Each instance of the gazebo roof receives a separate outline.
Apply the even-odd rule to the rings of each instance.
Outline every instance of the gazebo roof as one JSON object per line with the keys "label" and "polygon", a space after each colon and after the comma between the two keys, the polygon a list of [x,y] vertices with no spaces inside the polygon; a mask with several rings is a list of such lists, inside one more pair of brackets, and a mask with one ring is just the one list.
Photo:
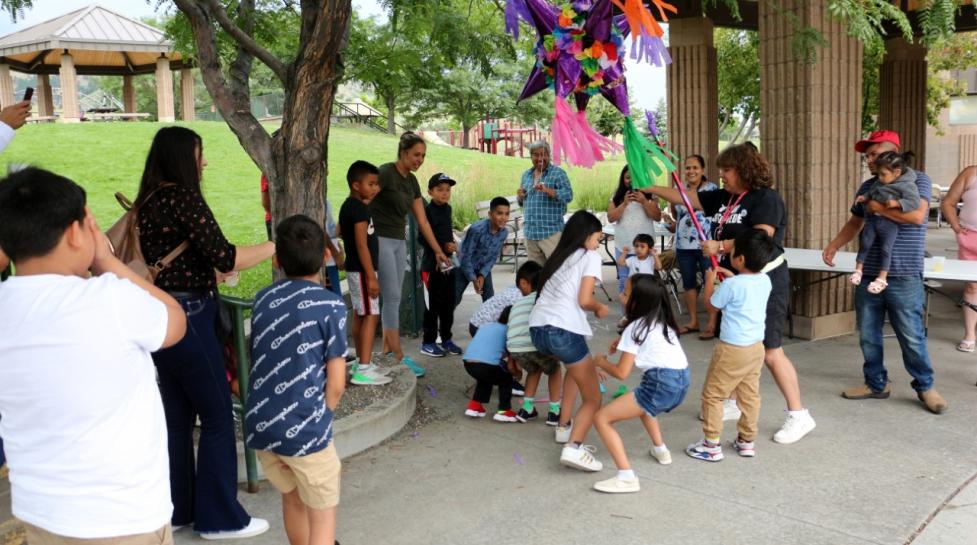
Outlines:
{"label": "gazebo roof", "polygon": [[16,71],[34,74],[55,74],[59,72],[61,54],[67,52],[72,55],[77,73],[85,75],[132,75],[155,72],[157,57],[164,55],[171,60],[171,68],[176,69],[183,67],[182,55],[172,51],[172,45],[160,30],[100,6],[92,5],[13,33],[0,37],[0,62],[8,64]]}

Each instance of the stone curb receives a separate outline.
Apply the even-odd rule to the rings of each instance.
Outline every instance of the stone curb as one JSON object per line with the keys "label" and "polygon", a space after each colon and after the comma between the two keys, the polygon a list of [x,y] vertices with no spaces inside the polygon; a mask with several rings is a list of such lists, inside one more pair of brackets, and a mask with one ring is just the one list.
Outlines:
{"label": "stone curb", "polygon": [[[351,415],[335,422],[333,436],[340,458],[344,459],[353,456],[381,443],[402,429],[413,415],[416,407],[416,395],[417,379],[414,374],[404,369],[399,369],[390,375],[396,383],[407,384],[407,388],[387,405],[380,407],[375,405],[358,414]],[[238,482],[243,484],[247,482],[243,443],[237,442],[238,462]],[[260,463],[257,468],[259,481],[265,479]]]}

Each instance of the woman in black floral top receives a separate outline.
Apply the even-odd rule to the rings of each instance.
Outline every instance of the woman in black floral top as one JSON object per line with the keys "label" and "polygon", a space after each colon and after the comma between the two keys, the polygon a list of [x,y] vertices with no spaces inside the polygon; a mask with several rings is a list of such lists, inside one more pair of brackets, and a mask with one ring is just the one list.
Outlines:
{"label": "woman in black floral top", "polygon": [[[157,132],[148,155],[137,198],[141,249],[148,263],[161,259],[184,241],[189,241],[189,247],[157,276],[156,284],[179,300],[188,315],[187,334],[179,344],[154,353],[167,423],[172,503],[174,507],[172,522],[174,527],[192,525],[196,532],[232,537],[244,537],[261,533],[269,527],[267,521],[250,517],[236,499],[237,459],[230,392],[217,333],[216,271],[227,273],[253,267],[272,256],[275,244],[266,242],[253,246],[234,246],[225,238],[201,192],[201,175],[206,164],[201,138],[194,131],[181,127],[166,127]],[[201,422],[200,442],[195,465],[192,432],[198,414]]]}

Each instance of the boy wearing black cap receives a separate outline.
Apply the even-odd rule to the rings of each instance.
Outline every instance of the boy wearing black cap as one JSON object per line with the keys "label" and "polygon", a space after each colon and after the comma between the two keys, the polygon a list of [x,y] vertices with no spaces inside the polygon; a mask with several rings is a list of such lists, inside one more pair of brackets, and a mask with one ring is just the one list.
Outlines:
{"label": "boy wearing black cap", "polygon": [[[439,267],[434,257],[434,252],[423,237],[418,237],[420,245],[425,249],[421,267],[422,277],[426,279],[428,291],[428,306],[424,313],[423,326],[423,337],[421,353],[431,357],[444,357],[448,353],[456,355],[462,354],[462,349],[452,342],[453,311],[455,306],[454,270]],[[427,218],[435,238],[445,255],[452,256],[457,250],[454,239],[451,207],[449,203],[452,188],[457,182],[443,173],[437,173],[431,177],[428,184],[430,200],[425,207]],[[439,333],[441,337],[441,345],[435,344]]]}

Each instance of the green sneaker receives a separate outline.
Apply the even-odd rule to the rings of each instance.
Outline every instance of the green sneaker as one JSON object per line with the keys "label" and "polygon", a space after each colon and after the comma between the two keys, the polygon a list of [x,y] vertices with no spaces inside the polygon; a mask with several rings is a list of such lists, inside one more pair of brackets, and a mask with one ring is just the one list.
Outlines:
{"label": "green sneaker", "polygon": [[405,355],[401,360],[401,363],[407,367],[418,377],[423,377],[426,373],[425,369],[421,367],[408,356]]}

